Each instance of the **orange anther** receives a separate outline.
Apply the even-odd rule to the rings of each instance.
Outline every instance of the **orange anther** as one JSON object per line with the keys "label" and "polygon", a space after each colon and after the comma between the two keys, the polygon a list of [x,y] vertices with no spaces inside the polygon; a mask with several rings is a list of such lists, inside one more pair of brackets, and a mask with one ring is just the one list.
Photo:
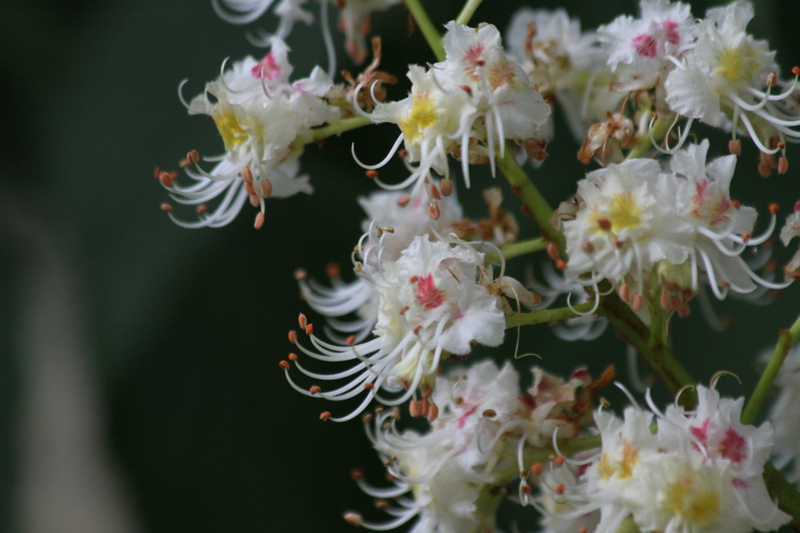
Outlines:
{"label": "orange anther", "polygon": [[770,213],[775,214],[779,211],[779,206],[777,203],[773,202],[769,204],[769,209]]}
{"label": "orange anther", "polygon": [[294,353],[290,353],[288,356],[289,360],[294,361],[295,361],[298,359],[298,355]]}
{"label": "orange anther", "polygon": [[733,140],[729,141],[729,151],[731,155],[737,156],[737,157],[741,155],[741,141],[738,139]]}
{"label": "orange anther", "polygon": [[401,207],[405,207],[410,201],[410,195],[403,195],[398,202],[398,206]]}
{"label": "orange anther", "polygon": [[378,178],[379,174],[377,171],[377,170],[372,169],[374,170],[367,170],[365,173],[366,177],[372,179]]}
{"label": "orange anther", "polygon": [[[241,175],[245,183],[249,185],[253,185],[254,179],[251,169],[248,167],[244,167],[243,171],[242,169]],[[249,190],[248,191],[249,194],[252,194]]]}
{"label": "orange anther", "polygon": [[531,471],[537,476],[541,474],[542,470],[543,467],[541,463],[537,462],[538,463],[534,463],[531,467]]}
{"label": "orange anther", "polygon": [[290,365],[287,361],[283,360],[282,359],[279,363],[280,368],[281,368],[288,371],[290,369]]}
{"label": "orange anther", "polygon": [[374,387],[374,383],[368,382],[367,382],[363,384],[363,387],[368,390],[372,390]]}
{"label": "orange anther", "polygon": [[601,219],[597,219],[597,223],[601,230],[605,231],[609,231],[611,228],[611,222],[607,219],[599,218]]}
{"label": "orange anther", "polygon": [[559,260],[555,262],[555,267],[560,270],[564,270],[568,267],[567,266],[566,262],[562,259]]}
{"label": "orange anther", "polygon": [[254,224],[254,228],[257,230],[261,228],[263,226],[265,218],[263,212],[258,212],[255,218]]}
{"label": "orange anther", "polygon": [[299,268],[294,271],[294,279],[298,281],[306,279],[307,275],[307,274],[306,270],[302,268]]}
{"label": "orange anther", "polygon": [[349,346],[353,346],[355,344],[356,340],[355,336],[352,336],[352,335],[347,338],[347,343]]}
{"label": "orange anther", "polygon": [[557,261],[561,259],[560,253],[555,243],[549,242],[547,245],[546,250],[547,254],[553,261]]}
{"label": "orange anther", "polygon": [[360,469],[355,468],[350,471],[350,477],[355,481],[359,481],[364,479],[364,474],[362,470]]}
{"label": "orange anther", "polygon": [[331,413],[326,411],[321,413],[319,418],[323,421],[327,421],[331,417]]}
{"label": "orange anther", "polygon": [[441,193],[444,196],[450,196],[453,191],[453,180],[449,179],[445,179],[440,183]]}
{"label": "orange anther", "polygon": [[637,293],[634,297],[633,299],[632,308],[635,312],[637,312],[642,309],[643,303],[642,295]]}
{"label": "orange anther", "polygon": [[439,219],[441,214],[440,209],[438,203],[433,203],[428,205],[428,213],[430,218],[435,221]]}
{"label": "orange anther", "polygon": [[792,68],[791,72],[796,76],[800,76],[800,67],[796,66]]}
{"label": "orange anther", "polygon": [[341,272],[340,269],[339,265],[335,263],[328,263],[326,266],[326,274],[330,277],[334,278],[335,277],[339,277]]}
{"label": "orange anther", "polygon": [[273,191],[273,187],[269,179],[261,180],[261,190],[262,194],[265,199],[271,196]]}
{"label": "orange anther", "polygon": [[172,188],[173,184],[173,179],[169,173],[165,172],[161,172],[159,175],[159,179],[164,186],[168,188]]}
{"label": "orange anther", "polygon": [[302,313],[300,313],[298,317],[298,323],[301,329],[305,329],[305,328],[307,324],[307,317]]}
{"label": "orange anther", "polygon": [[199,160],[199,154],[197,150],[191,150],[187,153],[186,158],[186,162],[191,165],[195,165],[198,164]]}
{"label": "orange anther", "polygon": [[789,166],[788,159],[786,156],[782,156],[779,158],[778,167],[778,174],[780,175],[784,174],[788,172]]}
{"label": "orange anther", "polygon": [[204,204],[199,204],[196,209],[196,213],[199,215],[202,215],[206,213],[208,209],[208,207]]}
{"label": "orange anther", "polygon": [[310,394],[314,395],[321,392],[321,387],[316,385],[312,385],[309,390]]}
{"label": "orange anther", "polygon": [[173,211],[173,207],[170,204],[166,203],[162,203],[160,207],[163,211],[171,212]]}
{"label": "orange anther", "polygon": [[288,339],[290,343],[295,344],[296,344],[298,340],[298,336],[296,331],[292,330],[290,330],[288,334]]}
{"label": "orange anther", "polygon": [[562,496],[565,491],[565,485],[564,483],[560,483],[556,488],[555,493]]}
{"label": "orange anther", "polygon": [[311,324],[309,323],[305,328],[305,333],[310,336],[311,335],[313,335],[313,324]]}
{"label": "orange anther", "polygon": [[565,457],[561,455],[560,455],[553,458],[553,462],[557,467],[561,467],[564,463],[565,459]]}
{"label": "orange anther", "polygon": [[741,202],[737,201],[739,200],[731,199],[730,202],[732,207],[736,208],[734,209],[739,209],[741,206]]}

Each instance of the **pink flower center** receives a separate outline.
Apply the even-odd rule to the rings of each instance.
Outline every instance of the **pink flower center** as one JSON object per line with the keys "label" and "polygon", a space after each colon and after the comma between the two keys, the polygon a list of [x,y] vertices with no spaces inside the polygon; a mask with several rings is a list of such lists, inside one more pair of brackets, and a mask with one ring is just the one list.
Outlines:
{"label": "pink flower center", "polygon": [[470,408],[459,417],[457,421],[457,425],[458,429],[462,429],[466,422],[467,418],[468,418],[477,411],[478,406],[474,406]]}
{"label": "pink flower center", "polygon": [[680,37],[678,29],[678,25],[675,21],[668,20],[663,23],[667,41],[671,44],[678,45]]}
{"label": "pink flower center", "polygon": [[722,457],[729,460],[734,463],[740,463],[747,456],[747,444],[745,439],[732,428],[729,428],[726,432],[724,438],[717,447],[719,452]]}
{"label": "pink flower center", "polygon": [[642,56],[652,58],[657,55],[657,42],[651,35],[645,34],[640,34],[633,38],[632,44],[637,53]]}
{"label": "pink flower center", "polygon": [[255,66],[252,68],[251,72],[253,76],[260,79],[273,80],[280,75],[281,71],[280,66],[276,62],[271,52],[270,52]]}
{"label": "pink flower center", "polygon": [[430,310],[437,308],[445,302],[445,296],[444,292],[437,288],[434,283],[432,273],[426,276],[418,278],[417,283],[417,297],[419,302],[425,309]]}

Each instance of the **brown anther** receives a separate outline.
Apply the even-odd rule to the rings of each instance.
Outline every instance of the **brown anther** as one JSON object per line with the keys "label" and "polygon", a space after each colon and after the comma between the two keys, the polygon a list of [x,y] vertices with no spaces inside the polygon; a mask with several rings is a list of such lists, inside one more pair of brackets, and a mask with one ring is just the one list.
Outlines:
{"label": "brown anther", "polygon": [[280,368],[287,371],[290,369],[290,365],[287,361],[283,360],[282,359],[279,363]]}
{"label": "brown anther", "polygon": [[[257,199],[257,196],[255,190],[252,183],[245,182],[244,188],[248,195],[252,196],[250,197],[256,196]],[[251,202],[252,204],[252,200],[251,198]]]}
{"label": "brown anther", "polygon": [[774,72],[770,72],[767,76],[766,81],[766,85],[769,87],[773,87],[777,84],[778,78],[776,73]]}
{"label": "brown anther", "polygon": [[291,361],[295,361],[298,359],[298,355],[294,353],[290,353],[287,358]]}
{"label": "brown anther", "polygon": [[355,481],[360,481],[364,479],[364,474],[362,470],[357,468],[353,468],[355,469],[351,469],[350,474],[351,479]]}
{"label": "brown anther", "polygon": [[430,218],[435,221],[439,219],[441,214],[440,209],[438,203],[435,202],[428,205],[428,213]]}
{"label": "brown anther", "polygon": [[362,271],[363,267],[362,263],[357,261],[354,266],[354,271],[357,273]]}
{"label": "brown anther", "polygon": [[307,274],[306,270],[302,268],[299,268],[294,271],[294,279],[298,281],[303,280],[307,278]]}
{"label": "brown anther", "polygon": [[434,404],[430,404],[430,406],[427,417],[429,423],[433,422],[438,418],[439,410],[438,406]]}
{"label": "brown anther", "polygon": [[321,413],[319,418],[323,421],[327,421],[331,417],[331,413],[327,411]]}
{"label": "brown anther", "polygon": [[355,336],[352,336],[352,335],[348,337],[346,341],[349,346],[353,346],[355,344],[356,340]]}
{"label": "brown anther", "polygon": [[382,228],[380,227],[376,227],[376,229],[377,237],[380,239],[384,233]]}
{"label": "brown anther", "polygon": [[173,179],[170,174],[171,173],[165,172],[161,172],[158,177],[161,182],[164,186],[168,188],[172,188],[173,184]]}
{"label": "brown anther", "polygon": [[565,457],[561,455],[554,457],[552,460],[556,467],[560,467],[564,464],[565,460]]}
{"label": "brown anther", "polygon": [[410,284],[411,282],[412,284],[417,282],[419,278],[415,275],[416,276],[412,276],[409,280]]}
{"label": "brown anther", "polygon": [[555,262],[555,267],[560,270],[566,270],[567,266],[567,263],[562,259],[559,260]]}
{"label": "brown anther", "polygon": [[305,328],[305,333],[310,336],[311,335],[313,335],[313,324],[309,323]]}
{"label": "brown anther", "polygon": [[404,149],[400,149],[402,150],[398,150],[397,154],[400,159],[405,159],[408,155],[408,151]]}
{"label": "brown anther", "polygon": [[791,69],[792,74],[793,74],[796,76],[800,76],[800,67],[796,66]]}
{"label": "brown anther", "polygon": [[499,495],[502,489],[502,487],[496,486],[491,486],[489,494],[493,497],[495,497]]}
{"label": "brown anther", "polygon": [[367,170],[364,175],[368,178],[373,179],[378,178],[379,174],[378,174],[377,170],[371,169],[373,170]]}
{"label": "brown anther", "polygon": [[[254,181],[254,178],[251,169],[248,167],[244,167],[244,168],[241,173],[243,180],[246,184],[252,185]],[[251,193],[248,191],[249,194],[253,194]]]}
{"label": "brown anther", "polygon": [[197,150],[190,150],[186,155],[186,162],[191,165],[195,165],[198,164],[200,156]]}
{"label": "brown anther", "polygon": [[530,472],[526,469],[524,469],[519,472],[519,476],[520,480],[526,480],[528,477]]}
{"label": "brown anther", "polygon": [[302,313],[300,313],[298,317],[298,323],[301,329],[305,329],[306,325],[308,324],[307,319],[307,317]]}
{"label": "brown anther", "polygon": [[167,212],[171,212],[173,211],[173,207],[170,204],[166,203],[162,203],[160,207],[160,209]]}
{"label": "brown anther", "polygon": [[262,194],[265,199],[271,196],[273,191],[273,187],[269,179],[261,180],[261,190]]}
{"label": "brown anther", "polygon": [[355,526],[361,526],[363,522],[363,517],[358,513],[350,511],[351,512],[346,512],[343,516],[346,521],[351,524]]}
{"label": "brown anther", "polygon": [[564,483],[560,483],[559,486],[558,484],[555,491],[557,495],[563,495],[565,491],[565,485]]}
{"label": "brown anther", "polygon": [[471,96],[472,94],[472,88],[467,85],[462,85],[459,87],[469,95]]}
{"label": "brown anther", "polygon": [[265,220],[264,213],[262,212],[258,212],[255,218],[254,224],[254,228],[257,230],[261,228],[263,225]]}
{"label": "brown anther", "polygon": [[742,236],[742,241],[745,243],[749,242],[749,241],[751,238],[752,234],[748,232],[749,233],[744,233]]}
{"label": "brown anther", "polygon": [[778,165],[778,174],[780,175],[784,174],[789,171],[788,170],[789,166],[788,159],[786,156],[782,156],[779,158]]}
{"label": "brown anther", "polygon": [[620,249],[623,247],[624,243],[624,242],[620,240],[616,240],[614,244],[616,248]]}
{"label": "brown anther", "polygon": [[465,402],[464,401],[463,397],[458,396],[453,399],[453,400],[456,405],[461,405]]}
{"label": "brown anther", "polygon": [[584,240],[581,246],[583,250],[587,253],[593,253],[594,251],[594,247],[592,243],[590,241],[586,240],[585,242]]}
{"label": "brown anther", "polygon": [[597,219],[597,223],[600,229],[604,231],[609,231],[611,228],[611,222],[607,219],[599,218],[601,219]]}
{"label": "brown anther", "polygon": [[549,242],[546,247],[547,254],[553,261],[557,261],[561,259],[561,256],[557,246],[554,242]]}
{"label": "brown anther", "polygon": [[793,209],[794,212],[800,212],[800,200],[798,200],[795,205]]}
{"label": "brown anther", "polygon": [[779,149],[781,150],[785,149],[786,146],[785,143],[778,141],[775,146]]}
{"label": "brown anther", "polygon": [[260,206],[260,201],[259,197],[255,194],[251,194],[249,197],[249,201],[252,207],[259,208]]}
{"label": "brown anther", "polygon": [[441,199],[441,195],[438,188],[434,183],[430,187],[430,196],[436,200],[440,200]]}
{"label": "brown anther", "polygon": [[288,339],[290,343],[295,344],[296,344],[298,340],[298,336],[296,331],[294,330],[290,330],[288,334]]}
{"label": "brown anther", "polygon": [[204,214],[208,211],[208,207],[204,204],[199,204],[196,209],[196,213],[199,215],[203,215]]}
{"label": "brown anther", "polygon": [[374,502],[375,507],[380,510],[384,510],[388,509],[392,506],[391,505],[387,500],[383,499],[376,499]]}
{"label": "brown anther", "polygon": [[523,495],[527,495],[531,494],[532,490],[532,488],[529,484],[525,483],[525,484],[520,485],[520,491]]}
{"label": "brown anther", "polygon": [[771,214],[777,214],[779,210],[779,206],[777,203],[773,202],[769,204],[769,210]]}
{"label": "brown anther", "polygon": [[637,293],[633,298],[632,309],[636,312],[637,312],[642,309],[643,304],[643,300],[641,294]]}
{"label": "brown anther", "polygon": [[440,183],[441,193],[444,196],[450,196],[453,191],[453,179],[445,179]]}
{"label": "brown anther", "polygon": [[664,291],[663,290],[660,296],[660,305],[664,311],[670,311],[672,310],[671,301],[668,293]]}
{"label": "brown anther", "polygon": [[422,329],[422,324],[418,325],[414,328],[413,333],[416,335],[418,335]]}
{"label": "brown anther", "polygon": [[368,390],[372,390],[374,387],[374,383],[368,382],[367,382],[363,384],[363,388]]}
{"label": "brown anther", "polygon": [[731,199],[730,202],[732,207],[736,208],[734,209],[739,209],[741,206],[741,202],[737,200],[733,199]]}
{"label": "brown anther", "polygon": [[577,533],[588,533],[588,530],[586,526],[579,528],[579,532]]}
{"label": "brown anther", "polygon": [[758,166],[758,171],[761,176],[765,178],[769,178],[772,174],[772,170],[770,165],[764,162],[760,162]]}
{"label": "brown anther", "polygon": [[316,385],[312,385],[309,390],[310,394],[314,395],[321,392],[321,387]]}
{"label": "brown anther", "polygon": [[403,195],[398,202],[398,206],[400,207],[404,207],[409,203],[411,198],[410,195]]}
{"label": "brown anther", "polygon": [[628,284],[624,283],[620,286],[619,290],[619,294],[620,298],[626,302],[630,301],[630,288]]}
{"label": "brown anther", "polygon": [[531,470],[534,474],[538,476],[542,473],[543,466],[542,463],[538,462],[536,463],[535,463],[531,466]]}
{"label": "brown anther", "polygon": [[399,311],[397,312],[401,315],[403,315],[408,311],[409,307],[408,305],[401,307]]}
{"label": "brown anther", "polygon": [[495,411],[491,409],[487,409],[482,412],[482,416],[486,418],[493,418],[497,415],[496,411]]}
{"label": "brown anther", "polygon": [[341,276],[340,275],[340,268],[338,264],[334,263],[328,263],[326,266],[326,273],[329,277],[333,278]]}
{"label": "brown anther", "polygon": [[599,399],[599,403],[605,408],[610,408],[611,406],[610,402],[604,397],[600,397]]}
{"label": "brown anther", "polygon": [[741,140],[737,139],[733,140],[729,140],[729,151],[731,155],[737,156],[737,157],[741,155]]}
{"label": "brown anther", "polygon": [[154,177],[158,180],[162,171],[162,169],[161,168],[156,166],[154,170]]}

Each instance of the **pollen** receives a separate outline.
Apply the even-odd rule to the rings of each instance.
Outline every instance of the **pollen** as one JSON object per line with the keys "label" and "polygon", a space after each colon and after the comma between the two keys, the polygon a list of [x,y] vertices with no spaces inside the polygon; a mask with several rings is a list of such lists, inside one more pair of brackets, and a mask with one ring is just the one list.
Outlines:
{"label": "pollen", "polygon": [[719,57],[719,65],[713,72],[723,77],[733,84],[737,84],[749,82],[758,69],[758,56],[753,49],[742,50],[733,48],[726,48]]}
{"label": "pollen", "polygon": [[423,136],[425,131],[436,124],[439,118],[434,104],[427,94],[424,93],[419,95],[415,95],[413,99],[413,104],[411,109],[407,116],[402,119],[399,124],[400,128],[408,142],[412,142],[416,141]]}
{"label": "pollen", "polygon": [[212,116],[216,124],[226,149],[231,150],[235,148],[239,145],[247,141],[249,134],[242,128],[236,115],[230,108],[225,107],[221,109],[221,114]]}

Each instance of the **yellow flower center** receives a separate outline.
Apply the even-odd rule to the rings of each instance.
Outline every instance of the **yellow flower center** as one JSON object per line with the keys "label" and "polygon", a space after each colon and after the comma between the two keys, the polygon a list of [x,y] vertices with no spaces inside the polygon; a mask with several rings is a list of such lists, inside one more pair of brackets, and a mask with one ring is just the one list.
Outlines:
{"label": "yellow flower center", "polygon": [[759,66],[758,56],[752,48],[747,47],[743,50],[734,48],[726,48],[719,57],[719,65],[713,72],[725,78],[732,84],[746,83],[751,80],[758,70]]}
{"label": "yellow flower center", "polygon": [[436,124],[438,120],[438,115],[434,104],[425,92],[420,94],[414,95],[412,108],[410,112],[400,121],[399,125],[404,135],[406,141],[413,142],[423,135],[426,129]]}
{"label": "yellow flower center", "polygon": [[593,212],[590,217],[591,223],[598,226],[600,230],[619,234],[623,229],[638,227],[641,223],[641,217],[643,210],[630,193],[615,193],[610,203],[607,213]]}
{"label": "yellow flower center", "polygon": [[715,491],[706,487],[698,487],[691,478],[685,478],[670,484],[667,490],[665,503],[668,510],[680,516],[687,522],[691,529],[701,528],[712,521],[719,512],[721,503],[719,494]]}
{"label": "yellow flower center", "polygon": [[597,466],[597,468],[603,479],[608,479],[617,474],[619,479],[623,480],[631,478],[633,474],[633,470],[638,463],[638,449],[630,444],[627,440],[623,444],[622,455],[621,459],[612,465],[607,453],[603,453],[600,461]]}
{"label": "yellow flower center", "polygon": [[231,150],[248,140],[248,133],[242,128],[235,113],[228,107],[221,107],[221,114],[212,116],[217,126],[219,132],[223,140],[226,149]]}

